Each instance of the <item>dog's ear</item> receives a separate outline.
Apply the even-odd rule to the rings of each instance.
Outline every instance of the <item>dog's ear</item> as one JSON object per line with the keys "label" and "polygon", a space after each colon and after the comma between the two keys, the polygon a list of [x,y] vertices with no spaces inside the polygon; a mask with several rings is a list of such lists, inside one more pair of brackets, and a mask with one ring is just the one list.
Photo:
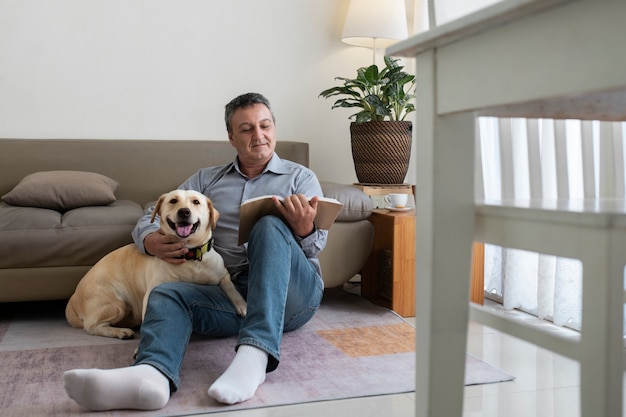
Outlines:
{"label": "dog's ear", "polygon": [[162,194],[159,198],[154,208],[150,221],[152,223],[154,222],[156,215],[160,215],[163,202],[165,198],[166,194]]}
{"label": "dog's ear", "polygon": [[210,216],[210,222],[211,228],[213,231],[216,227],[216,224],[219,217],[219,212],[215,208],[211,200],[207,197],[206,199],[207,201],[207,205],[209,210]]}

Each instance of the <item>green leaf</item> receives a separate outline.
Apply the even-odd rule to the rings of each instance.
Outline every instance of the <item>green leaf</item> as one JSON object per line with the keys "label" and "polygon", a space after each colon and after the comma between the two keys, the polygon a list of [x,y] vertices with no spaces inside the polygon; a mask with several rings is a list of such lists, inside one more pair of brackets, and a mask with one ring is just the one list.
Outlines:
{"label": "green leaf", "polygon": [[360,108],[361,110],[348,117],[359,123],[370,121],[403,120],[407,115],[415,110],[413,102],[415,95],[415,76],[405,73],[402,66],[398,65],[399,60],[386,56],[384,58],[385,66],[380,69],[375,65],[358,68],[356,72],[356,78],[336,77],[335,81],[340,81],[344,84],[323,90],[318,96],[326,98],[339,97],[330,108]]}

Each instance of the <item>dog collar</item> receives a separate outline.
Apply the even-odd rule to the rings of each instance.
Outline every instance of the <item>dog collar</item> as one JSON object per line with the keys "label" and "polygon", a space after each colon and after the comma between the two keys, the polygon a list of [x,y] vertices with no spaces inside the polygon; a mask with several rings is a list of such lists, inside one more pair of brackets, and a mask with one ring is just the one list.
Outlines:
{"label": "dog collar", "polygon": [[193,260],[202,261],[203,255],[212,249],[213,245],[213,237],[208,242],[201,246],[190,248],[186,255],[185,254],[182,258],[189,260]]}

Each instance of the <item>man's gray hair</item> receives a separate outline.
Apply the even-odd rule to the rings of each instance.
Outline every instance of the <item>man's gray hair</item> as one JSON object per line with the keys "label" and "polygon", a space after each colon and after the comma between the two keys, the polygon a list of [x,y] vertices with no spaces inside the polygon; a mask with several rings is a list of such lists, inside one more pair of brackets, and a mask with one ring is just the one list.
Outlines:
{"label": "man's gray hair", "polygon": [[275,117],[270,105],[269,100],[262,95],[257,93],[247,93],[239,96],[230,101],[225,107],[225,120],[227,132],[232,133],[231,119],[234,113],[238,109],[248,107],[257,104],[262,104],[266,106],[270,111],[272,119],[275,124]]}

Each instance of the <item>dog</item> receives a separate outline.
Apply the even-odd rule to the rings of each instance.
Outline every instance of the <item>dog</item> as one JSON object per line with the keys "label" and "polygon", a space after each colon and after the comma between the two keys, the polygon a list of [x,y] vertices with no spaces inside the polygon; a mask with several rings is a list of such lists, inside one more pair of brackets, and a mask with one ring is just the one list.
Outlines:
{"label": "dog", "polygon": [[159,214],[161,231],[188,240],[187,246],[190,250],[185,258],[192,258],[181,264],[171,264],[159,258],[141,253],[134,244],[129,244],[106,255],[89,270],[78,284],[66,307],[66,319],[72,327],[85,329],[89,334],[123,339],[133,338],[134,334],[132,328],[140,325],[143,320],[150,291],[160,283],[181,281],[220,286],[230,299],[239,315],[245,316],[247,306],[246,302],[236,289],[220,255],[212,247],[212,232],[216,225],[219,214],[208,197],[196,191],[174,190],[159,197],[152,214],[151,223]]}

